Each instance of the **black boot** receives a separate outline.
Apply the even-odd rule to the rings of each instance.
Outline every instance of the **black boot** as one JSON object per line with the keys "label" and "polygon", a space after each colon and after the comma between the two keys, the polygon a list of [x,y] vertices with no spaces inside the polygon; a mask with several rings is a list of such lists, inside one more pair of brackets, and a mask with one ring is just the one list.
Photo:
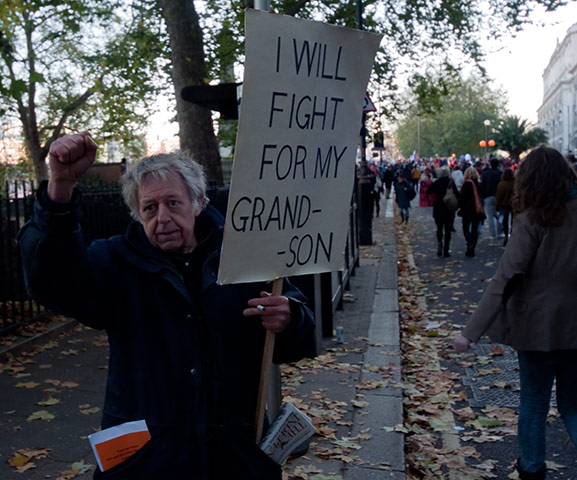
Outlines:
{"label": "black boot", "polygon": [[443,256],[446,258],[452,256],[450,255],[449,246],[447,245],[445,245],[443,252]]}
{"label": "black boot", "polygon": [[546,466],[544,465],[539,471],[535,472],[527,472],[521,469],[519,463],[517,459],[516,468],[519,474],[519,480],[544,480],[546,475]]}
{"label": "black boot", "polygon": [[443,246],[441,241],[438,241],[437,257],[438,256],[442,256],[443,250]]}

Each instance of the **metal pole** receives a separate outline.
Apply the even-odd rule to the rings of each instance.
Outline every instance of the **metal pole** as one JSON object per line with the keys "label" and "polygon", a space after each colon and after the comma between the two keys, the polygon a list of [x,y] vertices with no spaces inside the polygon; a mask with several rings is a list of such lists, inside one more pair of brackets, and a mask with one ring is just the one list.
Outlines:
{"label": "metal pole", "polygon": [[[265,340],[257,400],[257,407],[255,417],[255,428],[256,444],[260,443],[263,431],[265,411],[268,409],[269,415],[269,423],[271,423],[280,409],[282,401],[281,379],[279,365],[273,365],[272,358],[275,342],[275,334],[267,329]],[[263,11],[270,11],[270,0],[254,0],[254,8]],[[273,295],[281,295],[282,291],[283,279],[278,279],[273,283],[272,292]]]}
{"label": "metal pole", "polygon": [[254,0],[254,8],[258,10],[266,11],[270,11],[270,0]]}
{"label": "metal pole", "polygon": [[421,143],[420,124],[420,115],[418,115],[417,120],[417,125],[418,147],[417,152],[420,158]]}
{"label": "metal pole", "polygon": [[[357,195],[359,206],[359,241],[360,245],[372,245],[372,223],[373,203],[370,180],[366,158],[366,116],[364,111],[362,115],[361,129],[360,133],[361,137],[361,159],[359,169],[357,186],[358,190]],[[359,30],[363,30],[363,11],[362,0],[357,0],[358,26]]]}
{"label": "metal pole", "polygon": [[488,128],[491,124],[490,120],[488,119],[487,119],[483,122],[485,126],[485,158],[487,161],[488,157]]}

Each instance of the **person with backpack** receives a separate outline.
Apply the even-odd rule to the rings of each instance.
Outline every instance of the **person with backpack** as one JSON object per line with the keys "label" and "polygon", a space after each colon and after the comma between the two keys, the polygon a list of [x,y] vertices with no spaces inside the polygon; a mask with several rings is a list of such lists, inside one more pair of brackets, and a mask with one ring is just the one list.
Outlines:
{"label": "person with backpack", "polygon": [[397,178],[397,182],[395,186],[395,193],[396,195],[395,199],[400,211],[401,219],[401,223],[408,223],[409,218],[410,214],[411,202],[415,197],[416,193],[414,189],[411,185],[406,179],[402,173],[400,173]]}
{"label": "person with backpack", "polygon": [[478,241],[479,225],[486,217],[479,192],[480,188],[478,170],[474,167],[469,167],[464,173],[464,183],[460,193],[458,214],[462,217],[462,227],[467,246],[465,256],[470,257],[475,257],[475,249]]}
{"label": "person with backpack", "polygon": [[428,187],[427,194],[435,196],[435,202],[433,208],[433,215],[437,228],[436,234],[437,242],[437,256],[450,257],[450,244],[455,216],[455,210],[451,209],[445,202],[444,198],[448,190],[451,189],[457,199],[460,194],[450,176],[450,172],[448,167],[441,167],[438,171],[438,179]]}

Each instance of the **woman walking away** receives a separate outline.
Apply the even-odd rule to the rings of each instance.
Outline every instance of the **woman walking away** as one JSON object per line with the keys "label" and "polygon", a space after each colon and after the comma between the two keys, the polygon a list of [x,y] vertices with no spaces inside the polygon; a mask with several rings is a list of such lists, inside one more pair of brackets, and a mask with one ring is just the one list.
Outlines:
{"label": "woman walking away", "polygon": [[503,214],[502,227],[503,225],[503,232],[505,236],[504,245],[507,245],[512,222],[513,213],[512,210],[512,202],[514,183],[514,174],[511,168],[506,168],[497,187],[495,206],[496,211]]}
{"label": "woman walking away", "polygon": [[454,194],[458,197],[459,193],[456,187],[450,177],[450,170],[446,167],[441,167],[438,171],[438,178],[427,188],[427,194],[435,196],[435,202],[433,208],[433,217],[436,223],[437,253],[438,256],[450,257],[450,245],[452,228],[455,217],[455,212],[447,207],[444,201],[445,194],[447,193],[448,187],[452,189]]}
{"label": "woman walking away", "polygon": [[497,271],[483,295],[477,308],[459,337],[453,342],[456,352],[464,352],[484,334],[488,334],[494,341],[510,345],[518,351],[520,382],[521,386],[518,437],[520,456],[517,467],[521,479],[544,479],[546,474],[545,453],[545,428],[553,383],[555,379],[557,406],[573,444],[577,446],[577,319],[577,242],[571,240],[577,238],[577,173],[561,154],[552,148],[541,146],[531,152],[519,168],[515,181],[513,207],[516,214],[515,225]]}
{"label": "woman walking away", "polygon": [[477,244],[479,224],[485,217],[479,193],[479,175],[477,170],[473,167],[468,167],[464,174],[464,182],[460,193],[459,204],[459,214],[462,218],[462,227],[467,246],[466,252],[466,256],[475,257],[475,249]]}

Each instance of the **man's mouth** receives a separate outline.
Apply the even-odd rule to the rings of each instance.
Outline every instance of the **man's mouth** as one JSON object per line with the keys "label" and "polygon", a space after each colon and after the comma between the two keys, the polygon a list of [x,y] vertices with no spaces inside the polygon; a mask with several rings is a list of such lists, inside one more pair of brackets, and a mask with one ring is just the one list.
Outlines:
{"label": "man's mouth", "polygon": [[172,235],[178,234],[178,231],[174,230],[176,231],[162,232],[157,233],[157,236],[160,238],[174,236]]}

